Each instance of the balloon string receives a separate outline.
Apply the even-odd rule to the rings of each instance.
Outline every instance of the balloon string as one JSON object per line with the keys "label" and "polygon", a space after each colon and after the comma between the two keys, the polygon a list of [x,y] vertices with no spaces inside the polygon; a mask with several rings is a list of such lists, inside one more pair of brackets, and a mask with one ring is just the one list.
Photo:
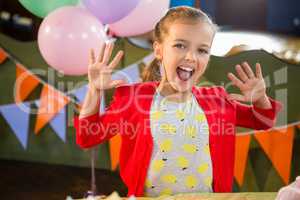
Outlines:
{"label": "balloon string", "polygon": [[94,196],[95,194],[96,196],[97,191],[96,184],[95,172],[95,168],[96,152],[97,148],[95,147],[96,148],[92,148],[91,151],[91,190]]}

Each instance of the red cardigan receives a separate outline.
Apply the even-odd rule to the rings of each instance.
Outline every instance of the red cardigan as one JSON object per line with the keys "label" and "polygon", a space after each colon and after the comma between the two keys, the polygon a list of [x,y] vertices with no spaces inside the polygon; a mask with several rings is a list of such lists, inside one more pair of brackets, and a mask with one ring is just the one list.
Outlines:
{"label": "red cardigan", "polygon": [[[160,82],[149,82],[123,86],[116,89],[112,102],[103,115],[96,114],[80,119],[74,117],[74,125],[76,129],[76,142],[82,148],[87,148],[102,143],[118,133],[121,135],[122,139],[120,154],[120,174],[124,182],[128,188],[128,195],[143,196],[145,180],[150,162],[153,146],[153,139],[151,134],[149,116],[150,109],[155,90]],[[235,101],[228,101],[227,94],[223,87],[193,87],[192,92],[203,110],[208,121],[209,129],[209,141],[213,172],[213,192],[231,192],[233,183],[233,174],[235,149],[235,127],[239,126],[256,129],[268,129],[274,125],[276,114],[281,109],[281,104],[270,98],[272,109],[261,109],[257,107],[241,104]]]}

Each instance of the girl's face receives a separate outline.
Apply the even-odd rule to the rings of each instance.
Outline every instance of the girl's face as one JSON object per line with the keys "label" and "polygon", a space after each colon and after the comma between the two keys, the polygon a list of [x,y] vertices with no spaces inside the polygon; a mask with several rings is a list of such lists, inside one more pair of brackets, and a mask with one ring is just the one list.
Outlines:
{"label": "girl's face", "polygon": [[163,36],[163,41],[160,43],[154,41],[154,51],[156,58],[162,62],[164,68],[164,72],[162,76],[162,81],[167,81],[175,91],[182,92],[190,91],[193,85],[195,85],[200,77],[204,72],[207,66],[210,55],[210,50],[214,35],[214,32],[211,26],[205,22],[188,23],[181,21],[179,21],[168,25],[168,33]]}

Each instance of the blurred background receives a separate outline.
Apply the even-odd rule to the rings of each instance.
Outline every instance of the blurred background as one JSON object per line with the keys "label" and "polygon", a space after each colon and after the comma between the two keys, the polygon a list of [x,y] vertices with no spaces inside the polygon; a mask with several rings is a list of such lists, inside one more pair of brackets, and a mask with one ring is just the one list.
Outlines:
{"label": "blurred background", "polygon": [[[65,0],[61,1],[29,0],[0,0],[0,92],[0,168],[0,194],[3,199],[62,199],[69,195],[79,199],[87,191],[91,189],[91,163],[94,158],[96,165],[96,180],[98,192],[106,195],[116,190],[124,197],[127,191],[118,174],[118,162],[120,138],[115,138],[94,148],[96,155],[93,159],[90,150],[82,150],[75,144],[75,131],[73,125],[73,116],[77,113],[86,91],[86,70],[87,54],[85,49],[100,47],[100,43],[109,38],[115,41],[116,47],[113,54],[122,49],[126,53],[113,78],[125,77],[132,83],[141,81],[140,76],[143,69],[152,58],[152,31],[155,23],[165,12],[167,8],[182,5],[194,6],[206,12],[220,28],[213,43],[211,59],[207,70],[198,85],[223,85],[229,92],[234,91],[225,75],[230,71],[234,71],[235,64],[247,61],[253,65],[257,62],[261,62],[269,95],[283,103],[284,107],[273,130],[258,133],[248,129],[238,129],[243,137],[237,138],[234,192],[276,192],[281,187],[293,181],[300,172],[300,86],[299,82],[300,72],[300,1],[294,0],[161,0],[132,0],[125,3],[121,1],[103,1],[93,8],[91,0]],[[109,8],[129,8],[126,12],[122,10],[114,11],[124,15],[96,15],[104,8]],[[52,103],[56,108],[54,113],[41,114],[41,109]],[[100,110],[109,104],[114,90],[108,90]],[[53,28],[55,35],[47,35],[47,27]],[[94,27],[96,31],[89,32],[83,27]],[[48,99],[49,90],[54,97],[54,102]],[[22,103],[26,107],[20,110],[18,103]],[[23,73],[25,80],[18,82]],[[70,6],[69,11],[63,6]]]}
{"label": "blurred background", "polygon": [[[256,0],[250,1],[228,0],[224,1],[216,0],[179,0],[173,2],[173,6],[185,4],[186,5],[192,5],[196,7],[199,7],[204,11],[211,16],[211,17],[222,29],[231,30],[239,29],[251,31],[262,31],[275,34],[280,33],[286,34],[292,36],[300,36],[300,26],[299,1],[295,0],[289,0],[285,1],[277,0]],[[20,41],[32,41],[37,39],[37,32],[42,19],[36,16],[27,10],[17,1],[7,1],[3,0],[0,2],[1,10],[1,32]]]}

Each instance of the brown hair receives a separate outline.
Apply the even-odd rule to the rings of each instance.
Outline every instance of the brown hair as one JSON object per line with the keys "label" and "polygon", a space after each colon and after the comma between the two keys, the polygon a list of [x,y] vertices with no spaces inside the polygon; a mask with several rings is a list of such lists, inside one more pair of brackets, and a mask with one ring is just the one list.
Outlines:
{"label": "brown hair", "polygon": [[[200,20],[209,24],[212,28],[215,33],[217,31],[217,27],[208,16],[207,14],[200,10],[192,7],[184,6],[177,6],[179,7],[174,7],[169,9],[165,16],[161,18],[159,22],[155,25],[154,33],[153,35],[154,41],[156,41],[160,43],[163,41],[163,37],[168,33],[168,25],[176,20],[185,20],[189,21],[196,22]],[[155,58],[144,68],[144,69],[142,73],[142,80],[145,81],[158,81],[161,79],[160,70],[160,61]]]}

